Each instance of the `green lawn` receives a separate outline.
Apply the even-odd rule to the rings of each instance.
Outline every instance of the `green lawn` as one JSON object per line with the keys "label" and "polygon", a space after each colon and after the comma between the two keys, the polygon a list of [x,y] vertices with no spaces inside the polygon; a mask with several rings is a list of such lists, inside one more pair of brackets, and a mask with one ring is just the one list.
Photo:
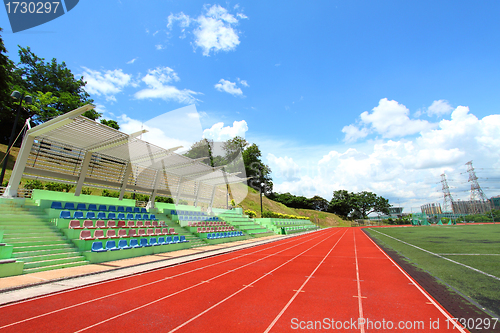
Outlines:
{"label": "green lawn", "polygon": [[389,247],[395,250],[409,261],[419,268],[427,271],[431,274],[477,302],[490,311],[500,315],[500,281],[496,279],[403,243],[387,236],[392,237],[463,264],[500,278],[500,224],[495,225],[438,226],[416,227],[378,228],[368,229],[369,234]]}

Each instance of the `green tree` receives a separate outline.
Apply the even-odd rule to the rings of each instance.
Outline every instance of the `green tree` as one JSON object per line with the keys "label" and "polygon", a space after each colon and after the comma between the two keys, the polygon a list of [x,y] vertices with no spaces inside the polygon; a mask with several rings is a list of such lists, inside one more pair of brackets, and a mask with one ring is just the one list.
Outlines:
{"label": "green tree", "polygon": [[245,149],[242,154],[243,160],[245,167],[245,172],[247,177],[253,177],[248,180],[248,185],[256,190],[260,189],[261,184],[264,184],[261,191],[267,195],[272,193],[273,188],[273,184],[271,176],[271,170],[269,166],[264,164],[261,159],[262,154],[258,146],[254,143]]}
{"label": "green tree", "polygon": [[211,146],[214,142],[205,138],[201,140],[192,144],[191,148],[183,155],[185,156],[193,159],[202,158],[206,158],[206,159],[202,161],[204,163],[208,165],[213,166],[213,159],[212,155]]}
{"label": "green tree", "polygon": [[379,212],[388,215],[390,206],[388,199],[378,196],[374,192],[363,191],[356,194],[355,199],[356,210],[360,211],[361,218],[367,218],[370,213]]}
{"label": "green tree", "polygon": [[356,209],[356,203],[355,194],[346,190],[335,190],[333,194],[332,198],[329,204],[328,211],[330,212],[346,218]]}
{"label": "green tree", "polygon": [[[13,101],[11,97],[13,83],[12,70],[15,66],[13,62],[8,58],[6,49],[4,45],[3,40],[0,35],[0,143],[8,144],[12,127],[15,117],[15,113]],[[23,124],[18,126],[20,131]],[[1,33],[3,29],[1,27],[0,32]]]}
{"label": "green tree", "polygon": [[110,120],[102,119],[101,118],[100,123],[108,126],[117,130],[121,129],[120,128],[118,124],[115,120]]}

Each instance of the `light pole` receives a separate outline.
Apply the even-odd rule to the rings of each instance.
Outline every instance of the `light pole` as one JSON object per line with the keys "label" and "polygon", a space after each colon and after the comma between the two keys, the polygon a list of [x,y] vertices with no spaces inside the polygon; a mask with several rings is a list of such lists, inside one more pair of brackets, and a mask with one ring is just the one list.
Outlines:
{"label": "light pole", "polygon": [[262,196],[262,186],[265,184],[261,182],[260,185],[260,198],[261,214],[261,219],[263,216],[263,211]]}
{"label": "light pole", "polygon": [[16,128],[20,115],[21,106],[23,101],[25,101],[30,104],[32,101],[32,97],[28,95],[25,96],[24,93],[22,94],[17,91],[15,91],[10,95],[15,99],[20,99],[19,106],[18,104],[16,117],[13,125],[7,151],[5,157],[0,176],[0,187],[3,183],[6,168],[7,166],[9,154],[11,148],[13,144],[14,137]]}

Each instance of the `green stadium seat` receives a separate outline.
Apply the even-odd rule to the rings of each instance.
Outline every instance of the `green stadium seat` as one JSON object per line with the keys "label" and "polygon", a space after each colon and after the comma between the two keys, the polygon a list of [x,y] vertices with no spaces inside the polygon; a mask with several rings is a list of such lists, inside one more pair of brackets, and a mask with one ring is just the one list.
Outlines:
{"label": "green stadium seat", "polygon": [[94,252],[107,252],[107,249],[103,248],[103,246],[102,242],[93,242],[92,245],[91,251]]}

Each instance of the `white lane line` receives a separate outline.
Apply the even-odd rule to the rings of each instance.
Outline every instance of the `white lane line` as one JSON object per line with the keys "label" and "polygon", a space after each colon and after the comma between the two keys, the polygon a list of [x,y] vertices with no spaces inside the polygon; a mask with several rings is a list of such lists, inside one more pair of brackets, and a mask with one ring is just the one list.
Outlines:
{"label": "white lane line", "polygon": [[364,325],[364,319],[362,301],[361,290],[360,283],[359,270],[358,261],[357,250],[356,239],[355,235],[356,229],[353,231],[354,241],[355,259],[356,269],[357,289],[358,293],[357,296],[358,300],[359,318],[359,322],[361,322],[360,331],[363,333],[365,332]]}
{"label": "white lane line", "polygon": [[[114,316],[107,319],[84,328],[77,331],[75,333],[81,332],[86,330],[97,326],[112,320],[123,316],[143,308],[161,301],[196,287],[204,284],[208,281],[214,280],[218,278],[226,275],[231,273],[227,271],[207,280],[205,280],[199,283],[186,288],[153,301],[119,314],[119,315]],[[300,245],[307,242],[308,240],[300,243],[264,257],[234,269],[233,272],[263,260]],[[318,237],[310,239],[313,240]],[[248,288],[248,286],[244,288],[242,289]],[[266,274],[263,276],[267,276]]]}
{"label": "white lane line", "polygon": [[437,255],[452,256],[500,256],[500,254],[480,254],[462,253],[440,253]]}
{"label": "white lane line", "polygon": [[[99,297],[93,299],[55,310],[42,314],[28,318],[12,323],[0,327],[1,329],[22,323],[56,313],[100,300],[145,287],[171,279],[177,277],[191,273],[213,266],[240,258],[260,252],[269,249],[279,246],[278,244],[270,247],[253,252],[232,258],[219,262],[201,267],[188,271],[184,272],[145,284],[119,291],[114,293]],[[264,257],[256,261],[252,262],[253,263],[262,260],[268,257]],[[123,278],[112,280],[114,282],[128,277],[123,277]],[[317,236],[310,239],[308,239],[313,240],[321,236]],[[285,242],[280,245],[285,245],[291,242]],[[72,290],[78,290],[86,287],[81,287]],[[308,241],[305,241],[294,246],[294,247],[299,245]],[[287,248],[277,253],[282,252],[291,248]],[[25,303],[25,302],[14,303],[16,304]],[[137,275],[147,274],[146,273],[142,273]],[[61,294],[69,291],[59,293]],[[131,278],[130,276],[127,278]],[[99,285],[100,283],[96,284]]]}
{"label": "white lane line", "polygon": [[429,300],[429,304],[433,305],[447,318],[448,322],[452,322],[456,329],[463,333],[468,333],[461,326],[457,324],[449,314],[438,304],[437,304],[435,300],[429,296],[415,280],[411,277],[389,256],[366,234],[364,235],[391,261],[407,279],[411,281],[418,290]]}
{"label": "white lane line", "polygon": [[374,231],[385,236],[398,241],[405,244],[413,247],[433,255],[451,262],[456,264],[467,268],[472,270],[500,281],[500,278],[472,267],[455,261],[438,254],[432,252],[419,247],[396,238],[380,232],[376,230],[372,229]]}
{"label": "white lane line", "polygon": [[268,276],[268,273],[271,273],[275,271],[289,263],[303,254],[309,251],[313,248],[317,246],[331,237],[332,237],[340,231],[338,231],[333,234],[309,248],[277,267],[265,274],[264,274],[259,278],[255,280],[248,285],[215,304],[197,315],[188,320],[182,324],[171,330],[168,332],[170,333],[174,332],[185,326],[196,319],[231,298],[243,291],[262,279]]}
{"label": "white lane line", "polygon": [[296,292],[285,306],[280,312],[274,319],[264,332],[265,333],[269,332],[275,324],[281,317],[295,299],[300,292],[303,292],[303,288],[307,283],[313,276],[314,274],[323,263],[345,234],[347,232],[347,228],[346,230],[330,250],[316,267],[313,271],[307,278],[304,282]]}

